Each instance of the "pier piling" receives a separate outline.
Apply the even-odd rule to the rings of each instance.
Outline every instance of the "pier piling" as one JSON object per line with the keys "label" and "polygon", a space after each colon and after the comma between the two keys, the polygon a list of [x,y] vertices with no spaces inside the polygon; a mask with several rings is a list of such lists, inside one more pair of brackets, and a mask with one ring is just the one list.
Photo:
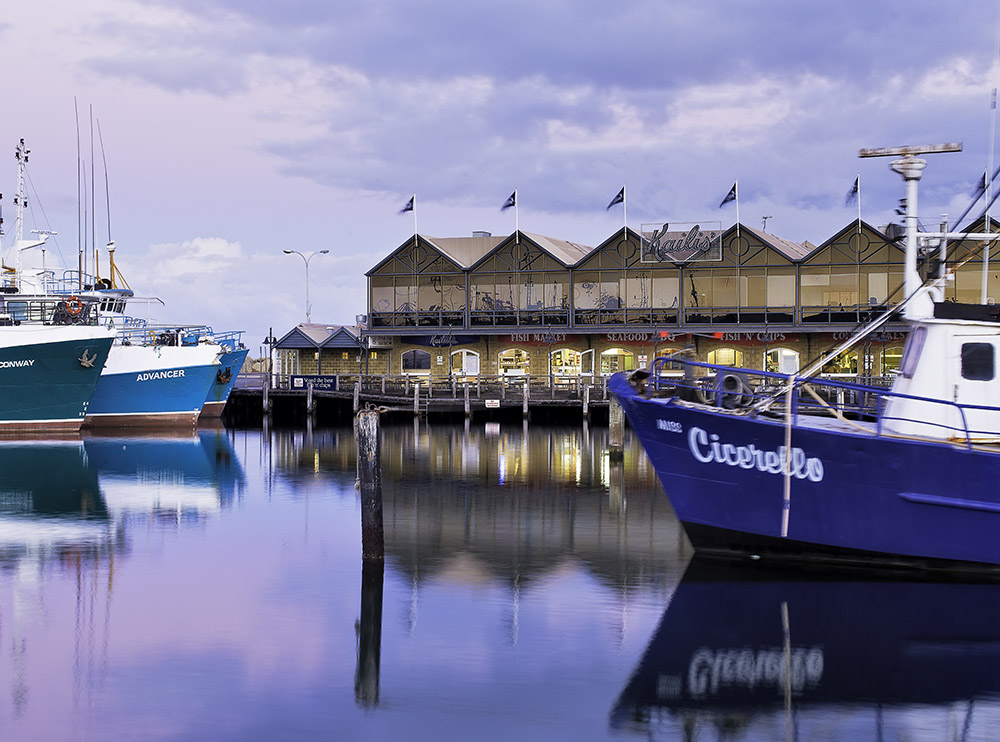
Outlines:
{"label": "pier piling", "polygon": [[357,628],[357,660],[355,680],[355,701],[363,708],[373,708],[378,705],[380,686],[380,654],[384,581],[384,564],[382,560],[364,559],[362,565],[362,579],[360,617]]}
{"label": "pier piling", "polygon": [[381,440],[378,409],[369,408],[358,412],[356,424],[356,436],[358,460],[358,476],[361,501],[362,555],[364,559],[384,560],[384,534],[381,471]]}
{"label": "pier piling", "polygon": [[608,437],[609,447],[609,457],[611,461],[619,461],[623,459],[624,430],[624,414],[623,409],[616,398],[612,397],[609,402],[609,433]]}

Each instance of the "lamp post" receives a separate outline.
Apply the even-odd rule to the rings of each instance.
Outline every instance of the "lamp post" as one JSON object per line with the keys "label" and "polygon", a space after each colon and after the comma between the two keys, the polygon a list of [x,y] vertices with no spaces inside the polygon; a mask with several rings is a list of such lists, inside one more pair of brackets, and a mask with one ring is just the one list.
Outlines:
{"label": "lamp post", "polygon": [[263,340],[263,344],[268,347],[268,365],[267,369],[268,379],[268,387],[273,386],[274,373],[273,364],[273,352],[275,344],[278,342],[273,333],[273,328],[269,328],[268,336]]}
{"label": "lamp post", "polygon": [[298,251],[286,249],[282,250],[286,254],[296,254],[303,259],[305,266],[305,289],[306,311],[306,319],[307,323],[311,323],[311,308],[309,298],[309,263],[314,256],[320,254],[326,254],[330,251],[326,249],[309,253],[308,256]]}

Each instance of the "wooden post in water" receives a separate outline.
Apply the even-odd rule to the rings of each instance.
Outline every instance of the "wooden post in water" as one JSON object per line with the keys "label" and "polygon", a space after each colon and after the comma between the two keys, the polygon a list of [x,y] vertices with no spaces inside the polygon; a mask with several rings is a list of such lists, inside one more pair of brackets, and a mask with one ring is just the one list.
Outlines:
{"label": "wooden post in water", "polygon": [[306,408],[307,414],[311,414],[314,410],[313,386],[313,382],[311,380],[307,382],[306,389]]}
{"label": "wooden post in water", "polygon": [[529,396],[530,382],[526,377],[523,387],[523,396],[522,411],[523,417],[526,421],[529,416]]}
{"label": "wooden post in water", "polygon": [[353,398],[353,410],[356,415],[360,408],[360,398],[361,382],[360,380],[355,383]]}
{"label": "wooden post in water", "polygon": [[377,409],[369,408],[355,415],[355,431],[358,453],[358,472],[362,510],[362,579],[360,616],[357,628],[357,659],[355,679],[355,697],[358,704],[367,708],[378,706],[380,687],[380,659],[384,574],[384,537],[381,481],[379,413]]}
{"label": "wooden post in water", "polygon": [[623,459],[624,430],[624,412],[616,397],[612,396],[609,402],[609,457],[611,461],[619,461]]}
{"label": "wooden post in water", "polygon": [[380,648],[381,642],[384,574],[384,560],[364,559],[362,565],[361,606],[357,630],[357,659],[355,681],[355,697],[358,704],[365,708],[373,708],[378,705],[380,688]]}
{"label": "wooden post in water", "polygon": [[381,441],[378,410],[371,407],[359,412],[356,417],[356,435],[358,466],[358,477],[361,501],[362,554],[364,559],[384,560],[384,537],[381,472]]}
{"label": "wooden post in water", "polygon": [[471,417],[470,394],[468,380],[464,384],[464,410],[465,418],[467,419]]}
{"label": "wooden post in water", "polygon": [[420,382],[415,382],[414,386],[413,401],[413,413],[415,417],[419,416],[419,404]]}
{"label": "wooden post in water", "polygon": [[583,390],[583,417],[584,421],[590,421],[590,384],[585,384]]}
{"label": "wooden post in water", "polygon": [[271,412],[269,394],[270,380],[270,375],[268,378],[264,380],[262,387],[262,408],[265,416]]}

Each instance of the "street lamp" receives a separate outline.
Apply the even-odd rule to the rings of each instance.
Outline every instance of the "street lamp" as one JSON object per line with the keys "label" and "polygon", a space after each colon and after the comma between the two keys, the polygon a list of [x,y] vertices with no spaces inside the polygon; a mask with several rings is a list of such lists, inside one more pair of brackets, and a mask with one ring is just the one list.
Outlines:
{"label": "street lamp", "polygon": [[282,250],[286,254],[294,254],[298,255],[303,259],[305,266],[305,285],[306,317],[307,323],[311,323],[311,308],[309,298],[309,262],[316,254],[327,254],[330,250],[322,250],[309,253],[308,256],[298,251],[286,249]]}

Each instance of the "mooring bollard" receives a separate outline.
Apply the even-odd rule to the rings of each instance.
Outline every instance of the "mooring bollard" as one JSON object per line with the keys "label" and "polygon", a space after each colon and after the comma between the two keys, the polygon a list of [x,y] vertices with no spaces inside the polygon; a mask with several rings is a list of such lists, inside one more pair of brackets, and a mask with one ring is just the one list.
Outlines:
{"label": "mooring bollard", "polygon": [[378,409],[369,408],[359,412],[356,419],[356,435],[358,462],[358,476],[361,501],[362,553],[363,559],[384,559],[384,533],[382,499],[381,466],[381,441]]}
{"label": "mooring bollard", "polygon": [[614,461],[623,459],[624,427],[624,412],[616,397],[612,396],[609,403],[609,458]]}

